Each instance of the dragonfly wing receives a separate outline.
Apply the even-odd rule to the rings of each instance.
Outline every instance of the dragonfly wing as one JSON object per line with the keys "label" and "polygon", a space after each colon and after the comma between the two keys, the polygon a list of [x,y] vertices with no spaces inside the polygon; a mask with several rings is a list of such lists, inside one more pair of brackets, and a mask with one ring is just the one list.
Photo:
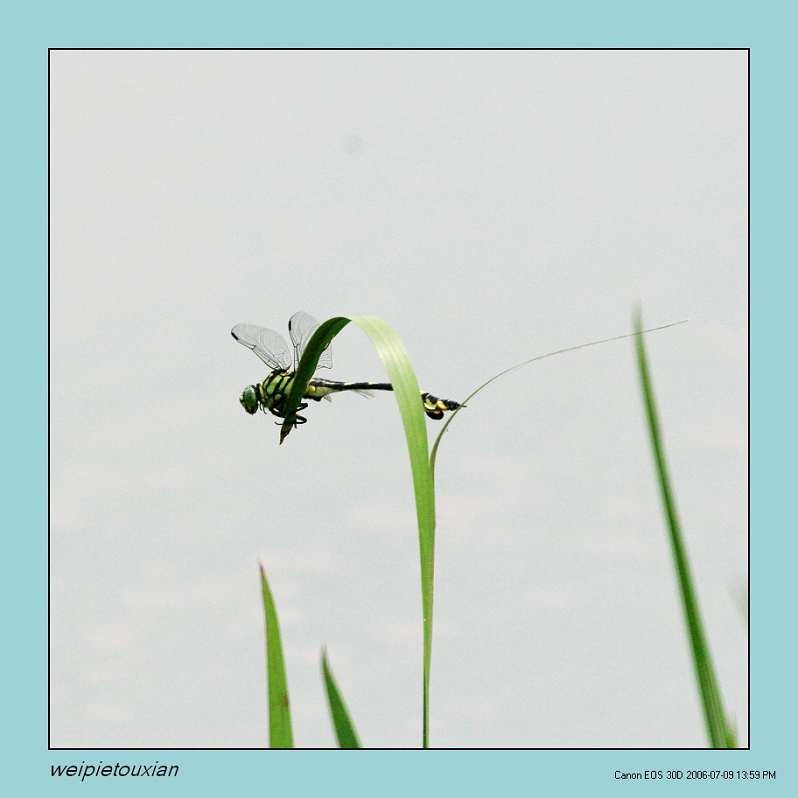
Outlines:
{"label": "dragonfly wing", "polygon": [[[289,332],[294,348],[295,357],[294,366],[295,370],[307,344],[319,325],[318,321],[307,313],[301,311],[294,314],[289,321]],[[331,348],[329,343],[319,358],[317,368],[332,368]]]}
{"label": "dragonfly wing", "polygon": [[[375,393],[373,391],[366,389],[354,389],[352,392],[369,399],[374,397]],[[325,394],[322,398],[328,401],[332,401],[333,394]]]}
{"label": "dragonfly wing", "polygon": [[250,349],[265,363],[273,369],[282,370],[288,370],[291,366],[291,355],[286,341],[281,335],[270,329],[250,324],[238,324],[231,331],[232,336],[240,343]]}

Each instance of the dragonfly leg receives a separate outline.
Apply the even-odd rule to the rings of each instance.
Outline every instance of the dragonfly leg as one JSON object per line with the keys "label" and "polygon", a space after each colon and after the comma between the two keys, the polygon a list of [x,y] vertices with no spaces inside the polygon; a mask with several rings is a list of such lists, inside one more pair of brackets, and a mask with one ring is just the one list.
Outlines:
{"label": "dragonfly leg", "polygon": [[[301,424],[307,423],[307,420],[304,416],[296,415],[293,422],[293,426],[296,427]],[[276,421],[274,425],[282,426],[283,422]]]}

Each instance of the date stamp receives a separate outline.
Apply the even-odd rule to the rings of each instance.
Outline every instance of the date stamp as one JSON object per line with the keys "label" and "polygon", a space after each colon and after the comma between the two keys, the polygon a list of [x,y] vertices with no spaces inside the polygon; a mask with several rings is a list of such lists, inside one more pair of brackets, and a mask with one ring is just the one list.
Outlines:
{"label": "date stamp", "polygon": [[735,770],[731,769],[721,770],[696,770],[650,770],[627,772],[615,770],[613,775],[616,780],[679,780],[740,781],[776,781],[776,770]]}

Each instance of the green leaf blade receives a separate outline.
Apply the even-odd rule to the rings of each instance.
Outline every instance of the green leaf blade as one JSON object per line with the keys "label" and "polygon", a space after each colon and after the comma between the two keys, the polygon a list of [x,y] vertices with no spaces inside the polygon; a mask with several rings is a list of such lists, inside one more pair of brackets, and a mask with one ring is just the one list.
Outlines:
{"label": "green leaf blade", "polygon": [[297,411],[306,388],[315,371],[320,357],[322,353],[332,340],[350,321],[348,317],[334,317],[322,323],[315,332],[307,344],[297,367],[294,380],[286,401],[285,420],[281,426],[280,445],[294,427]]}
{"label": "green leaf blade", "polygon": [[267,682],[268,686],[269,712],[270,748],[293,748],[293,735],[285,665],[278,619],[275,605],[265,572],[261,564],[260,568],[261,584],[266,626]]}
{"label": "green leaf blade", "polygon": [[308,382],[312,377],[321,354],[333,338],[351,321],[357,324],[368,336],[382,360],[393,388],[405,432],[415,496],[420,551],[424,644],[423,662],[424,670],[423,719],[423,747],[429,747],[429,691],[431,654],[433,603],[435,516],[435,504],[432,468],[430,462],[426,423],[418,382],[406,349],[390,326],[376,316],[338,316],[322,322],[308,343],[298,365],[294,381],[286,401],[285,420],[281,428],[281,444],[293,427],[297,411]]}
{"label": "green leaf blade", "polygon": [[429,748],[429,695],[433,617],[434,579],[435,504],[433,475],[429,454],[426,420],[421,401],[419,385],[407,351],[390,326],[376,316],[357,316],[351,318],[369,337],[383,362],[392,385],[404,427],[412,475],[416,503],[421,569],[423,628],[423,711],[422,747]]}
{"label": "green leaf blade", "polygon": [[353,722],[344,701],[341,693],[328,662],[326,650],[322,650],[322,672],[327,695],[329,708],[339,747],[343,749],[358,749],[362,747]]}
{"label": "green leaf blade", "polygon": [[638,310],[634,322],[637,361],[645,411],[663,506],[692,654],[710,744],[712,748],[734,748],[736,743],[734,732],[724,713],[721,696],[705,634],[698,602],[666,462],[663,439],[643,337],[641,315]]}

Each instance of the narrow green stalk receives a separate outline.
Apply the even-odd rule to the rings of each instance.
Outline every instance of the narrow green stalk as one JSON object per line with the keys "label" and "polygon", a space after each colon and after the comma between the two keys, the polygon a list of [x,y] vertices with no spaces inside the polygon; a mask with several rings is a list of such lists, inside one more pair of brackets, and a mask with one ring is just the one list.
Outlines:
{"label": "narrow green stalk", "polygon": [[725,715],[707,641],[705,635],[696,593],[691,574],[686,547],[684,543],[674,497],[666,464],[664,448],[651,378],[641,330],[642,324],[639,310],[635,318],[636,351],[645,408],[657,474],[671,545],[699,690],[702,702],[709,741],[712,748],[733,748],[736,744],[734,732]]}
{"label": "narrow green stalk", "polygon": [[270,748],[293,748],[293,736],[285,665],[276,608],[263,566],[259,565],[266,625],[267,682],[268,684],[270,743]]}

